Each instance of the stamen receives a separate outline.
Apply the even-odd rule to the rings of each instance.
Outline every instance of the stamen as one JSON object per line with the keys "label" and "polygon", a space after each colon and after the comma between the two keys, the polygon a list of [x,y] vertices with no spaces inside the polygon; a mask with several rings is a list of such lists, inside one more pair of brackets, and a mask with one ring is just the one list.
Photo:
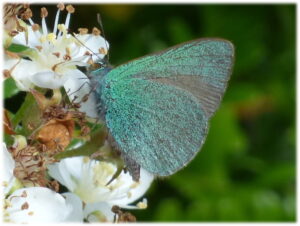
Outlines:
{"label": "stamen", "polygon": [[[8,78],[11,77],[11,74],[9,70],[5,69],[4,71],[3,69],[3,74],[4,78]],[[5,184],[4,181],[2,185],[4,186],[8,186],[7,181]]]}
{"label": "stamen", "polygon": [[92,31],[92,34],[96,36],[98,36],[102,33],[101,32],[98,28],[94,27]]}
{"label": "stamen", "polygon": [[63,67],[76,66],[76,65],[79,66],[85,67],[90,66],[86,63],[82,62],[82,59],[84,58],[80,57],[78,58],[75,59],[77,60],[72,59],[72,61],[65,61],[55,64],[51,69],[54,71],[58,70],[59,67]]}
{"label": "stamen", "polygon": [[71,52],[69,47],[67,47],[66,50],[66,54],[70,55],[70,51]]}
{"label": "stamen", "polygon": [[57,6],[58,10],[56,16],[54,26],[53,33],[56,34],[57,30],[58,23],[59,19],[60,11],[63,11],[65,7],[63,3],[59,3]]}
{"label": "stamen", "polygon": [[67,30],[64,24],[58,24],[58,28],[59,32],[57,36],[58,37],[60,37],[63,33],[63,35],[67,33]]}
{"label": "stamen", "polygon": [[35,24],[31,18],[29,18],[28,21],[29,21],[31,26],[32,26],[32,30],[33,30],[36,37],[38,40],[41,36],[41,34],[39,30],[40,28],[39,24]]}
{"label": "stamen", "polygon": [[71,14],[75,12],[75,9],[72,5],[68,5],[66,8],[66,9],[68,12],[65,23],[66,29],[70,28],[69,27],[70,20]]}
{"label": "stamen", "polygon": [[23,205],[22,203],[21,210],[24,210],[29,208],[29,205],[26,201]]}
{"label": "stamen", "polygon": [[42,8],[41,9],[42,25],[43,34],[46,35],[48,34],[46,22],[45,18],[48,16],[48,12],[46,8],[44,7]]}
{"label": "stamen", "polygon": [[82,35],[88,34],[88,29],[86,28],[78,28],[79,34]]}
{"label": "stamen", "polygon": [[26,30],[26,26],[25,22],[21,21],[16,21],[16,30],[20,32],[24,32]]}
{"label": "stamen", "polygon": [[60,53],[58,52],[54,52],[56,53],[51,53],[58,58],[60,57]]}
{"label": "stamen", "polygon": [[53,33],[49,33],[46,37],[47,40],[53,43],[56,41],[56,35]]}
{"label": "stamen", "polygon": [[39,39],[41,43],[44,43],[46,40],[46,36],[44,35],[42,35]]}
{"label": "stamen", "polygon": [[71,14],[75,12],[75,8],[71,5],[68,5],[66,8],[66,10],[69,11],[67,12]]}
{"label": "stamen", "polygon": [[92,57],[86,62],[91,65],[95,63],[94,62],[92,58]]}
{"label": "stamen", "polygon": [[146,209],[147,207],[147,202],[145,202],[144,200],[141,202],[137,203],[137,207],[140,209]]}
{"label": "stamen", "polygon": [[25,20],[27,20],[33,16],[32,13],[31,9],[29,8],[28,7],[22,15],[22,19]]}
{"label": "stamen", "polygon": [[17,31],[10,31],[9,34],[12,38],[13,37],[17,35],[18,34],[20,33]]}
{"label": "stamen", "polygon": [[57,6],[57,8],[61,11],[63,11],[65,7],[63,3],[59,3]]}
{"label": "stamen", "polygon": [[35,31],[39,31],[40,26],[37,24],[32,24],[32,29],[35,33]]}
{"label": "stamen", "polygon": [[[9,76],[7,77],[11,77],[11,74],[16,67],[21,61],[21,60],[17,54],[16,54],[17,58],[18,59],[19,59],[17,63],[10,68],[10,70],[5,70],[3,71],[4,77]],[[10,51],[5,51],[5,53],[9,56],[11,53],[12,57],[15,53],[9,52]]]}
{"label": "stamen", "polygon": [[144,199],[136,204],[136,206],[130,205],[120,205],[121,208],[132,209],[146,209],[148,205],[147,203],[147,199],[145,197]]}
{"label": "stamen", "polygon": [[70,21],[70,15],[72,14],[68,13],[65,21],[65,25],[67,29],[68,29]]}
{"label": "stamen", "polygon": [[40,51],[42,50],[42,46],[36,46],[34,47]]}
{"label": "stamen", "polygon": [[[21,61],[21,59],[19,59],[19,60],[14,66],[9,69],[11,70],[5,70],[3,71],[4,77],[9,76],[7,77],[11,77],[11,74],[16,67]],[[8,52],[7,50],[6,53]]]}
{"label": "stamen", "polygon": [[48,12],[46,8],[44,7],[42,8],[41,9],[41,17],[44,18],[48,16]]}
{"label": "stamen", "polygon": [[26,198],[27,196],[27,192],[25,191],[23,191],[20,197]]}
{"label": "stamen", "polygon": [[107,54],[107,50],[104,48],[102,47],[98,50],[100,54],[106,55]]}
{"label": "stamen", "polygon": [[58,30],[62,32],[66,30],[65,26],[63,25],[65,24],[58,24]]}
{"label": "stamen", "polygon": [[31,25],[35,24],[34,23],[32,19],[30,17],[28,20]]}
{"label": "stamen", "polygon": [[7,51],[5,51],[5,54],[11,58],[20,59],[19,55],[13,52]]}
{"label": "stamen", "polygon": [[66,61],[70,61],[72,59],[70,55],[66,54],[67,55],[64,55],[63,59]]}
{"label": "stamen", "polygon": [[53,33],[56,34],[57,30],[58,21],[60,12],[60,10],[58,10],[56,15],[55,20],[54,26]]}
{"label": "stamen", "polygon": [[45,18],[42,18],[42,26],[43,34],[46,35],[48,34],[46,22]]}

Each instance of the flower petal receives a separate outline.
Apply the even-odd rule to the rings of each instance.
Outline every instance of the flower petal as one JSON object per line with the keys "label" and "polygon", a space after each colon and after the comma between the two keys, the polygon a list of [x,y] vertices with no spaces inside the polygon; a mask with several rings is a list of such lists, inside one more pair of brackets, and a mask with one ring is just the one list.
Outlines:
{"label": "flower petal", "polygon": [[[109,202],[113,205],[117,205],[121,207],[125,207],[126,205],[131,203],[137,200],[142,197],[149,188],[154,178],[154,176],[147,171],[142,168],[141,167],[140,174],[140,181],[130,186],[132,187],[128,193],[128,195],[121,199],[116,200]],[[131,176],[127,174],[127,175],[131,177]],[[129,181],[131,180],[127,180],[125,181]],[[125,186],[127,185],[122,185]]]}
{"label": "flower petal", "polygon": [[9,192],[13,185],[16,179],[14,176],[13,171],[15,167],[15,162],[12,157],[10,153],[8,151],[4,142],[3,145],[3,167],[4,165],[2,172],[3,172],[2,177],[2,184],[4,187],[4,194],[10,193]]}
{"label": "flower petal", "polygon": [[71,203],[67,203],[66,199],[61,195],[47,188],[41,187],[31,187],[17,190],[6,200],[9,204],[5,210],[5,221],[16,223],[37,223],[64,222],[68,221],[72,217],[70,217],[73,212],[73,207]]}
{"label": "flower petal", "polygon": [[15,59],[13,59],[5,61],[5,68],[6,66],[9,71],[13,66],[15,68],[11,71],[11,75],[15,81],[17,86],[20,90],[27,91],[31,88],[33,87],[33,85],[30,79],[30,74],[36,72],[36,68],[35,64],[31,61],[22,59],[20,61]]}
{"label": "flower petal", "polygon": [[26,43],[26,33],[24,32],[19,32],[13,39],[13,43],[23,45],[25,45],[31,48],[35,48],[36,46],[40,46],[41,44],[40,40],[39,39],[37,34],[32,30],[32,26],[27,26],[28,31],[27,36],[28,34],[28,43]]}
{"label": "flower petal", "polygon": [[31,75],[29,78],[30,78],[31,82],[37,86],[44,88],[55,89],[62,87],[69,78],[67,74],[60,75],[50,70],[43,70],[45,71],[40,71]]}
{"label": "flower petal", "polygon": [[98,118],[98,115],[96,106],[97,106],[95,97],[93,92],[90,91],[96,87],[92,87],[90,86],[90,82],[89,80],[85,74],[78,70],[71,70],[66,73],[66,75],[69,79],[64,83],[64,87],[69,96],[70,100],[73,100],[76,95],[78,99],[74,102],[79,102],[87,95],[89,96],[88,97],[87,101],[81,103],[80,111],[86,113],[88,117],[94,118]]}
{"label": "flower petal", "polygon": [[[105,199],[110,192],[108,188],[95,185],[94,181],[94,177],[93,166],[98,162],[95,160],[89,161],[88,157],[73,157],[67,158],[62,160],[58,163],[53,164],[48,166],[49,171],[49,175],[58,181],[65,186],[72,192],[79,196],[85,203],[96,202],[100,199],[100,200]],[[103,178],[108,180],[106,181],[99,181],[99,183],[107,183],[110,178]],[[54,168],[60,169],[58,170]]]}
{"label": "flower petal", "polygon": [[84,209],[84,218],[89,222],[113,222],[114,218],[114,214],[111,210],[112,206],[105,202],[98,202],[100,203],[87,204]]}
{"label": "flower petal", "polygon": [[48,166],[48,171],[50,176],[55,179],[60,183],[65,186],[72,192],[76,189],[76,180],[80,180],[81,166],[82,162],[81,157],[73,157],[71,158],[64,159],[59,162],[60,163],[56,163],[49,165]]}
{"label": "flower petal", "polygon": [[48,167],[50,176],[51,176],[67,187],[70,191],[76,194],[86,203],[90,203],[107,202],[111,205],[117,205],[126,207],[126,205],[140,198],[148,189],[153,179],[153,175],[142,169],[141,174],[140,182],[135,182],[129,174],[123,172],[113,181],[108,186],[107,184],[117,170],[116,166],[114,164],[102,161],[92,160],[86,157],[73,157],[61,160],[59,163],[55,163]]}
{"label": "flower petal", "polygon": [[80,52],[78,52],[78,55],[82,55],[86,52],[91,52],[91,50],[93,54],[92,57],[94,61],[99,61],[99,59],[103,59],[105,55],[105,54],[99,52],[101,48],[102,49],[106,52],[107,52],[109,48],[109,44],[102,36],[98,35],[97,36],[89,34],[85,34],[83,35],[79,35],[75,36],[85,45],[80,49]]}
{"label": "flower petal", "polygon": [[73,208],[71,213],[69,214],[67,219],[65,219],[69,222],[82,222],[83,218],[83,204],[79,197],[72,193],[68,192],[62,194],[65,198],[67,203],[69,203]]}

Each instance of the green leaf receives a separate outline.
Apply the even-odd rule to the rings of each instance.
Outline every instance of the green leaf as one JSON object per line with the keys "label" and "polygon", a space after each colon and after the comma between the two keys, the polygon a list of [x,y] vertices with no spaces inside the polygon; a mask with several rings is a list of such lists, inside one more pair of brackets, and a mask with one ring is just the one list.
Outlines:
{"label": "green leaf", "polygon": [[4,137],[2,138],[4,138],[4,142],[8,147],[12,145],[13,145],[14,141],[13,137],[10,135],[4,133]]}
{"label": "green leaf", "polygon": [[22,52],[30,48],[27,46],[22,45],[18,44],[12,44],[6,49],[9,51],[17,53]]}
{"label": "green leaf", "polygon": [[[41,112],[35,99],[31,93],[27,93],[25,100],[20,108],[11,121],[14,128],[21,122],[22,122],[22,127],[21,131],[18,132],[23,134],[21,135],[28,135],[33,132],[32,131],[40,126],[41,122]],[[32,128],[34,129],[29,129]]]}
{"label": "green leaf", "polygon": [[13,78],[9,78],[4,81],[4,98],[9,98],[15,95],[20,91],[16,85],[16,84]]}

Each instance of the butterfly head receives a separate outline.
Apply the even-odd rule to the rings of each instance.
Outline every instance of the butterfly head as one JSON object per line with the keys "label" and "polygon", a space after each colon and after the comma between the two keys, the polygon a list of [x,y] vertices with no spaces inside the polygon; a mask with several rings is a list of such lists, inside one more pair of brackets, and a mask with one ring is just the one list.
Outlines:
{"label": "butterfly head", "polygon": [[101,60],[92,64],[88,69],[89,73],[88,72],[88,77],[93,80],[98,80],[98,81],[102,80],[105,75],[111,70],[112,70],[112,66],[110,66],[107,59],[105,58]]}

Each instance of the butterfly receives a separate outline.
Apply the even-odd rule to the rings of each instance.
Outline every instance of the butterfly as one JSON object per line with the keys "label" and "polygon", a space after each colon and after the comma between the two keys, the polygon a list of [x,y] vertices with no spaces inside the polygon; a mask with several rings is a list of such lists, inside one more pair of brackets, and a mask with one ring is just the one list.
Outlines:
{"label": "butterfly", "polygon": [[232,70],[234,58],[234,47],[232,43],[226,40],[215,38],[205,38],[187,42],[150,55],[139,58],[114,68],[110,67],[106,62],[102,62],[102,67],[90,73],[92,83],[98,87],[93,91],[96,97],[99,116],[105,123],[109,132],[111,142],[117,150],[119,150],[129,172],[135,180],[139,180],[139,173],[140,167],[157,176],[167,176],[173,174],[188,164],[195,156],[201,148],[208,132],[209,121],[219,106],[227,86]]}

